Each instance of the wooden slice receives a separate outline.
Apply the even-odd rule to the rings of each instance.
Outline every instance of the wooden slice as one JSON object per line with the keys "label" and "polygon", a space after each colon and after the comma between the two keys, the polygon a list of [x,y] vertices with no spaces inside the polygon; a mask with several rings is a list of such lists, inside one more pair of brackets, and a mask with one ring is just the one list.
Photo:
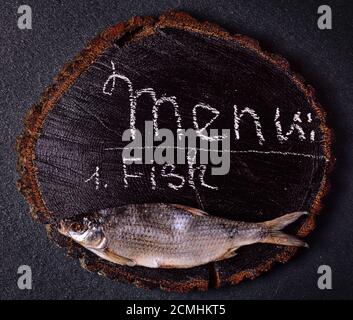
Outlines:
{"label": "wooden slice", "polygon": [[[287,230],[303,237],[313,230],[316,216],[322,207],[322,200],[328,189],[328,176],[334,161],[331,151],[331,130],[327,127],[324,111],[317,101],[313,88],[305,84],[304,80],[290,70],[287,61],[280,57],[263,51],[256,41],[241,35],[231,35],[215,25],[197,21],[185,13],[170,12],[157,19],[137,17],[109,28],[96,38],[70,63],[65,66],[51,87],[45,91],[40,102],[31,108],[25,120],[25,130],[18,139],[17,148],[19,154],[18,169],[21,177],[17,185],[30,204],[33,217],[45,225],[51,238],[80,260],[83,267],[111,278],[150,288],[159,287],[171,291],[186,292],[192,289],[206,290],[210,286],[218,286],[237,283],[246,278],[254,278],[272,267],[275,262],[287,262],[298,249],[289,247],[260,244],[241,248],[234,258],[190,269],[150,269],[142,267],[123,267],[102,260],[58,233],[55,228],[60,219],[91,212],[100,209],[134,203],[161,202],[180,204],[202,209],[211,215],[221,216],[229,219],[255,222],[268,220],[295,210],[307,210],[311,213]],[[230,172],[225,175],[211,175],[211,164],[201,168],[197,162],[191,165],[175,164],[175,167],[152,164],[123,166],[122,150],[128,143],[121,140],[124,130],[144,129],[145,121],[152,121],[159,128],[167,128],[176,133],[178,129],[213,129],[229,129],[230,147],[224,151],[230,162]]]}

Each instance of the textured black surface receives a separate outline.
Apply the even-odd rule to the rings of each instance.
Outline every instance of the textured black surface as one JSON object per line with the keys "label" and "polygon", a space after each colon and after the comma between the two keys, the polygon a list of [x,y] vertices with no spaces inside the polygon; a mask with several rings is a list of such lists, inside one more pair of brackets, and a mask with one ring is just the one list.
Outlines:
{"label": "textured black surface", "polygon": [[[29,105],[36,101],[43,88],[48,85],[63,63],[71,59],[72,55],[80,50],[89,39],[109,25],[134,15],[157,15],[168,8],[175,8],[188,11],[197,17],[215,22],[231,31],[247,34],[257,39],[271,51],[278,52],[288,58],[294,69],[299,72],[317,88],[320,100],[328,112],[330,124],[334,128],[338,142],[335,151],[338,161],[333,179],[333,188],[322,216],[319,220],[319,227],[309,239],[312,249],[303,253],[284,267],[279,267],[254,282],[246,282],[237,287],[204,293],[192,293],[182,296],[188,298],[321,298],[352,297],[350,286],[353,282],[350,272],[352,262],[350,229],[353,225],[350,210],[351,183],[349,179],[351,143],[350,130],[352,126],[350,104],[352,73],[352,50],[349,26],[353,13],[348,2],[332,2],[334,17],[333,31],[319,31],[316,26],[316,11],[319,3],[311,2],[304,6],[298,2],[259,3],[255,1],[230,3],[221,2],[218,7],[204,1],[199,4],[165,3],[144,5],[134,3],[86,2],[75,7],[67,2],[53,4],[36,2],[31,4],[34,12],[33,31],[21,31],[16,28],[16,12],[18,4],[4,1],[0,8],[5,17],[1,25],[1,60],[3,76],[1,86],[2,94],[1,109],[3,120],[1,132],[4,141],[1,145],[2,199],[1,229],[3,241],[1,285],[3,298],[175,298],[180,296],[156,291],[150,292],[113,282],[88,273],[80,268],[76,262],[64,257],[64,251],[56,248],[48,241],[42,228],[30,220],[26,203],[16,191],[14,182],[17,178],[14,167],[16,156],[12,148],[15,137],[21,130],[21,120]],[[25,263],[32,267],[34,278],[33,291],[23,292],[16,287],[17,267]],[[329,264],[333,270],[333,290],[324,292],[316,289],[317,267],[322,264]]]}

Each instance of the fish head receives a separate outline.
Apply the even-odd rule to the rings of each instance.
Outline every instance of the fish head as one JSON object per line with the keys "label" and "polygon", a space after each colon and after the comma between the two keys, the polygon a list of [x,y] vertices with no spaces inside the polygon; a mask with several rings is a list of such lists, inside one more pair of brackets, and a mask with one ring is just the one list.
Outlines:
{"label": "fish head", "polygon": [[78,243],[88,248],[100,248],[105,242],[105,237],[102,228],[98,222],[85,217],[85,218],[79,220],[77,219],[64,219],[60,221],[58,229],[59,233],[71,238]]}

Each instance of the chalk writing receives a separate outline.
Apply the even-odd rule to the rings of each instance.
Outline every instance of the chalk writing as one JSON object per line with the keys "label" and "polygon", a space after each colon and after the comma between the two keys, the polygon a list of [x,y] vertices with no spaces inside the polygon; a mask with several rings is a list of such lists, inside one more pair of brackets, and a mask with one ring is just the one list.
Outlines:
{"label": "chalk writing", "polygon": [[[153,102],[152,110],[154,131],[155,136],[159,136],[158,116],[160,106],[166,104],[171,105],[174,111],[174,116],[176,120],[177,130],[179,136],[181,135],[182,121],[176,96],[166,96],[165,94],[158,98],[156,92],[153,88],[146,88],[134,90],[132,81],[124,75],[117,73],[114,62],[111,60],[112,72],[103,85],[103,93],[111,96],[116,88],[116,83],[117,79],[121,80],[127,85],[130,104],[130,129],[134,140],[136,136],[136,111],[138,98],[147,93],[151,98]],[[192,108],[193,125],[198,135],[201,139],[216,140],[221,140],[226,137],[222,135],[218,136],[205,136],[204,131],[214,123],[220,114],[219,110],[203,102],[199,102]],[[280,143],[286,142],[296,132],[300,141],[306,140],[306,136],[302,124],[301,113],[299,110],[294,114],[292,123],[291,123],[287,132],[283,134],[282,124],[280,120],[280,111],[277,107],[275,114],[274,121],[277,134],[277,138]],[[241,120],[247,113],[253,120],[259,145],[263,145],[265,140],[259,116],[254,109],[247,107],[238,111],[238,106],[234,104],[234,132],[236,141],[240,139],[240,124]],[[197,115],[197,110],[201,108],[210,111],[212,118],[201,127]],[[310,131],[310,142],[315,142],[315,132]],[[307,117],[307,123],[312,123],[312,115],[308,112]]]}
{"label": "chalk writing", "polygon": [[[228,150],[216,149],[218,150],[208,149],[196,148],[196,150],[200,151],[217,152],[234,153],[245,154],[250,153],[265,154],[274,155],[293,156],[309,158],[318,159],[322,159],[326,161],[330,161],[324,157],[326,156],[320,155],[316,155],[303,153],[291,152],[285,152],[272,150],[268,151],[258,150]],[[103,149],[107,151],[122,150],[128,149],[130,148],[122,147],[108,147]],[[158,147],[156,146],[148,146],[144,147],[136,147],[143,150],[146,149],[153,149]],[[181,148],[177,146],[171,146],[165,148],[179,149]]]}
{"label": "chalk writing", "polygon": [[254,120],[254,122],[256,130],[256,134],[259,140],[258,141],[261,146],[265,140],[263,136],[261,125],[259,119],[259,117],[254,110],[247,107],[240,112],[240,114],[238,114],[238,110],[236,105],[234,105],[234,126],[235,136],[238,141],[240,139],[239,128],[239,124],[241,119],[246,113],[250,115]]}
{"label": "chalk writing", "polygon": [[[165,164],[162,169],[161,172],[161,176],[166,178],[170,177],[172,178],[176,178],[180,179],[180,184],[178,185],[174,184],[169,182],[168,185],[169,188],[176,190],[178,190],[183,187],[185,183],[185,179],[182,175],[176,174],[174,173],[175,169],[175,165],[171,164]],[[168,168],[170,172],[166,173],[166,172]]]}
{"label": "chalk writing", "polygon": [[[130,179],[141,179],[144,173],[132,171],[127,165],[147,163],[151,165],[149,178],[152,190],[156,190],[158,186],[157,179],[173,179],[173,182],[167,182],[167,186],[174,190],[179,190],[187,184],[198,194],[195,182],[197,178],[202,187],[218,191],[218,186],[209,185],[206,180],[207,165],[203,162],[211,153],[222,154],[256,154],[323,159],[327,161],[324,156],[317,156],[313,154],[275,150],[257,150],[253,149],[241,150],[231,150],[230,147],[218,149],[217,143],[229,139],[230,134],[229,130],[222,130],[222,134],[218,134],[217,130],[211,129],[212,134],[208,135],[207,131],[221,117],[221,111],[207,103],[201,102],[196,103],[192,109],[192,121],[196,136],[200,138],[200,146],[192,145],[185,146],[185,137],[190,138],[184,128],[176,96],[168,96],[164,93],[158,97],[155,89],[148,87],[136,90],[131,80],[126,76],[117,72],[115,63],[111,61],[111,73],[103,85],[103,94],[111,96],[116,92],[118,79],[127,87],[130,111],[129,130],[130,134],[123,132],[122,141],[131,141],[126,147],[111,147],[103,149],[107,151],[122,150],[122,163],[124,179],[124,187],[128,188]],[[156,137],[156,141],[162,141],[162,137],[167,137],[170,130],[159,128],[159,113],[162,106],[169,106],[177,128],[177,134],[179,143],[175,146],[168,138],[158,146],[141,144],[142,138],[141,132],[136,129],[136,118],[138,99],[144,95],[148,95],[152,101],[152,123],[150,128],[145,128],[146,142],[150,133]],[[315,130],[305,131],[308,125],[313,123],[314,118],[312,114],[308,112],[304,118],[300,111],[293,112],[290,124],[285,124],[281,117],[280,109],[276,108],[274,114],[274,136],[281,145],[290,141],[314,143],[316,138]],[[254,124],[254,135],[259,146],[264,147],[266,140],[260,116],[255,109],[250,107],[240,108],[235,104],[229,109],[233,110],[233,129],[235,141],[241,140],[241,124],[246,118]],[[176,159],[183,160],[186,153],[187,176],[176,173],[177,166],[171,161],[167,158],[175,155],[167,152],[163,157],[163,150],[181,150],[185,153]],[[96,170],[85,182],[94,181],[96,190],[100,187],[99,166]],[[205,117],[199,118],[199,112],[209,112],[209,118]],[[156,172],[157,165],[163,165],[158,176]],[[196,158],[200,151],[200,164],[196,165]],[[134,155],[126,153],[132,149]],[[304,127],[303,119],[308,124]],[[153,158],[157,154],[157,159]]]}
{"label": "chalk writing", "polygon": [[[221,113],[216,109],[207,104],[201,103],[195,105],[192,112],[193,114],[193,122],[195,129],[197,133],[201,139],[214,141],[217,140],[221,140],[225,138],[227,136],[222,135],[218,136],[210,136],[210,137],[205,135],[204,132],[213,122],[218,116]],[[214,115],[214,116],[210,121],[206,123],[203,128],[200,129],[199,126],[197,118],[197,110],[198,108],[202,108],[208,110],[210,110]]]}
{"label": "chalk writing", "polygon": [[[132,134],[132,138],[135,139],[135,135],[136,129],[135,125],[136,123],[136,117],[137,99],[143,94],[149,94],[152,99],[154,104],[152,109],[153,115],[154,131],[156,136],[160,135],[159,134],[158,125],[158,112],[159,108],[162,104],[169,103],[173,106],[177,124],[178,130],[182,127],[180,114],[179,113],[179,107],[176,101],[176,97],[166,97],[164,94],[161,98],[157,99],[155,90],[151,88],[146,88],[136,91],[133,89],[133,85],[129,78],[116,72],[115,65],[113,61],[111,61],[112,70],[112,74],[107,79],[103,86],[103,93],[108,95],[112,95],[116,85],[116,79],[121,79],[127,84],[129,93],[130,109],[130,129]],[[112,82],[110,89],[108,89],[109,85]]]}
{"label": "chalk writing", "polygon": [[282,126],[280,120],[279,122],[280,115],[280,111],[278,107],[276,110],[275,121],[275,123],[277,131],[277,136],[280,143],[282,143],[285,141],[287,141],[289,136],[291,136],[296,130],[298,133],[299,139],[302,141],[306,139],[304,131],[302,127],[299,123],[302,123],[301,117],[301,112],[299,111],[294,114],[293,118],[293,122],[290,126],[289,131],[284,136],[282,133]]}
{"label": "chalk writing", "polygon": [[[99,173],[100,169],[97,165],[94,172],[88,179],[85,180],[85,184],[86,183],[92,180],[94,181],[95,189],[97,190],[99,189],[101,184],[100,179],[100,175]],[[103,184],[104,188],[107,188],[108,185],[107,184]]]}
{"label": "chalk writing", "polygon": [[127,162],[131,162],[129,161],[131,160],[123,158],[123,169],[124,179],[123,177],[124,184],[124,188],[127,188],[129,186],[128,179],[129,178],[141,178],[143,176],[142,173],[133,174],[129,174],[127,168]]}

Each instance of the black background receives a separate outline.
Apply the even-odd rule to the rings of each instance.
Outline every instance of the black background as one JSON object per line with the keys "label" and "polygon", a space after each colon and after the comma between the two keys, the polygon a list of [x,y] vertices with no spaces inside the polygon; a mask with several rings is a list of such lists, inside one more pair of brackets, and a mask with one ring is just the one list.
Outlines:
{"label": "black background", "polygon": [[[353,4],[349,1],[232,1],[76,1],[37,1],[25,1],[33,10],[33,30],[21,30],[17,28],[17,8],[24,3],[17,1],[2,1],[0,5],[0,99],[1,136],[0,159],[1,163],[0,222],[1,241],[0,282],[0,299],[53,299],[57,298],[70,299],[86,298],[147,299],[203,298],[208,299],[266,299],[353,298],[353,257],[352,176],[352,132],[353,128],[351,103],[353,79],[353,55],[352,44]],[[22,119],[31,104],[37,101],[44,88],[49,85],[62,66],[84,47],[88,40],[107,27],[119,21],[124,21],[135,15],[158,15],[168,9],[186,10],[197,18],[214,22],[234,33],[242,33],[258,39],[265,49],[281,54],[289,60],[294,70],[299,72],[317,89],[319,99],[328,113],[329,125],[334,128],[336,139],[334,151],[337,158],[336,168],[331,177],[332,189],[325,203],[317,228],[308,239],[311,247],[285,265],[278,266],[273,270],[254,281],[246,281],[236,287],[213,290],[206,293],[194,292],[182,295],[168,293],[157,290],[149,291],[114,282],[83,270],[75,260],[65,257],[65,251],[54,246],[47,238],[44,228],[31,220],[27,204],[16,189],[15,182],[18,177],[15,169],[16,155],[13,147],[16,137],[22,130]],[[333,30],[318,30],[317,25],[317,7],[322,4],[329,4],[333,11]],[[322,291],[317,288],[317,268],[324,263],[332,267],[333,274],[333,289]],[[33,274],[33,290],[20,291],[17,286],[17,268],[23,264],[31,266]]]}

